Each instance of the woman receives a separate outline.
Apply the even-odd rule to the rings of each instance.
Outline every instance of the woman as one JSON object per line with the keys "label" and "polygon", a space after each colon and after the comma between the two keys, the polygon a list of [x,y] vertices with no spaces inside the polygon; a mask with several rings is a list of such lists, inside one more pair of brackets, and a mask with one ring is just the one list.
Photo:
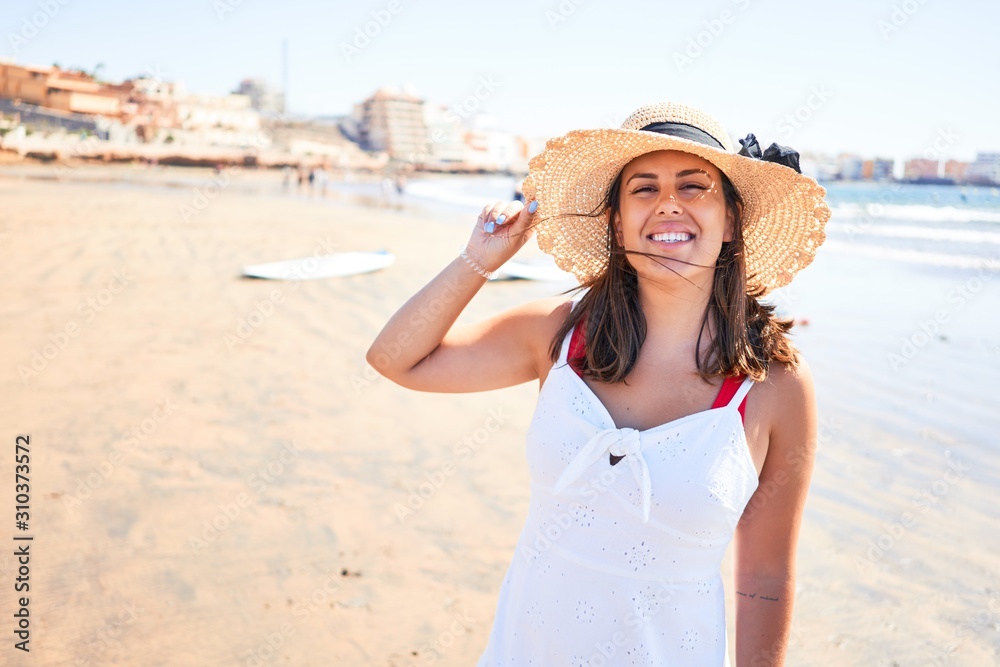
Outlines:
{"label": "woman", "polygon": [[[576,131],[552,141],[532,162],[523,187],[528,206],[513,202],[484,207],[466,250],[394,315],[369,350],[368,359],[386,378],[420,391],[465,392],[491,390],[539,379],[541,390],[528,435],[527,456],[532,483],[530,511],[502,586],[491,635],[478,665],[729,665],[720,560],[735,536],[736,665],[783,665],[790,627],[796,544],[816,446],[816,406],[808,367],[786,337],[791,324],[757,299],[785,284],[815,257],[829,213],[821,186],[798,172],[797,153],[773,144],[763,154],[750,134],[737,154],[722,126],[702,112],[674,103],[640,108],[618,129]],[[585,292],[571,301],[564,296],[530,302],[475,325],[452,328],[456,318],[489,276],[533,235],[560,267],[575,274]],[[412,319],[429,312],[441,313],[420,329],[409,327]]]}

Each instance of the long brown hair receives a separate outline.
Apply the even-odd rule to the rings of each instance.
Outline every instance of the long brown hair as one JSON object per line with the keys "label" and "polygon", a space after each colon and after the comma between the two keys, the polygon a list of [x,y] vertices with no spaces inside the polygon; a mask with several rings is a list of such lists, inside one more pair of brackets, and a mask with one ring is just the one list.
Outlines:
{"label": "long brown hair", "polygon": [[[775,361],[796,367],[799,354],[787,336],[793,321],[774,315],[775,305],[758,301],[764,290],[748,286],[742,225],[743,199],[727,176],[722,174],[723,194],[726,206],[736,222],[732,240],[723,243],[716,265],[712,290],[696,345],[696,365],[700,376],[707,382],[718,376],[747,375],[758,381],[766,379],[769,362]],[[602,382],[623,382],[633,368],[646,335],[646,321],[639,301],[637,273],[626,257],[631,253],[658,259],[656,255],[626,250],[618,240],[614,222],[620,210],[621,171],[596,210],[584,214],[593,217],[606,216],[608,223],[606,240],[609,257],[607,269],[599,276],[564,293],[587,290],[550,343],[550,358],[557,361],[566,335],[586,316],[586,344],[582,371],[585,377]],[[715,334],[704,359],[700,353],[702,337],[708,327],[711,316]]]}

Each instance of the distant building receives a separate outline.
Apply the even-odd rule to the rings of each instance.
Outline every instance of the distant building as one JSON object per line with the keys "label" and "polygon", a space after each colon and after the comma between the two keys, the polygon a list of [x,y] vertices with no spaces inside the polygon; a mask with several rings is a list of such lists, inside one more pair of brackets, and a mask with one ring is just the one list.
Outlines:
{"label": "distant building", "polygon": [[285,113],[285,100],[282,92],[272,87],[264,81],[259,79],[244,79],[233,93],[248,96],[250,100],[250,106],[257,111],[267,114],[279,115]]}
{"label": "distant building", "polygon": [[956,183],[964,183],[966,179],[966,171],[969,163],[956,160],[948,160],[944,166],[944,176]]}
{"label": "distant building", "polygon": [[119,96],[89,75],[82,72],[66,71],[53,67],[24,66],[8,62],[0,62],[0,97],[40,106],[67,113],[88,114],[116,117],[121,114],[121,102]]}
{"label": "distant building", "polygon": [[908,181],[935,180],[939,178],[939,171],[940,165],[939,161],[923,158],[916,158],[905,161],[904,168],[903,178]]}
{"label": "distant building", "polygon": [[863,176],[863,161],[859,156],[851,154],[842,154],[838,156],[837,164],[838,168],[839,178],[843,180],[862,180]]}
{"label": "distant building", "polygon": [[424,113],[424,101],[409,93],[383,87],[355,108],[361,145],[365,150],[386,152],[392,159],[415,164],[423,164],[431,160],[432,155]]}
{"label": "distant building", "polygon": [[895,161],[891,159],[876,158],[871,161],[872,165],[871,180],[879,181],[892,180]]}
{"label": "distant building", "polygon": [[969,164],[965,170],[965,174],[967,182],[975,184],[981,184],[996,185],[1000,184],[1000,153],[978,153],[975,161]]}
{"label": "distant building", "polygon": [[179,92],[179,87],[175,84],[152,77],[139,77],[110,86],[122,98],[122,116],[134,127],[137,138],[144,142],[151,142],[158,138],[163,139],[170,135],[170,130],[177,126],[175,99]]}
{"label": "distant building", "polygon": [[[148,77],[140,77],[115,84],[101,83],[86,73],[66,71],[56,68],[26,66],[0,61],[0,97],[16,107],[23,118],[26,114],[19,105],[34,105],[45,110],[32,112],[39,120],[73,131],[86,119],[100,119],[97,125],[107,130],[100,133],[116,140],[152,142],[171,142],[225,146],[260,145],[260,114],[251,107],[251,98],[246,95],[211,96],[184,93],[179,85]],[[61,121],[59,114],[67,117]]]}
{"label": "distant building", "polygon": [[470,167],[485,171],[509,171],[516,165],[520,165],[522,149],[515,137],[511,134],[498,128],[496,119],[485,115],[480,115],[475,117],[472,128],[467,135],[467,140],[470,150]]}
{"label": "distant building", "polygon": [[431,157],[429,161],[435,167],[445,169],[452,167],[463,170],[470,159],[470,151],[466,141],[467,129],[457,116],[445,105],[437,104],[424,104],[424,112]]}
{"label": "distant building", "polygon": [[179,128],[192,130],[221,129],[231,129],[241,131],[256,131],[260,126],[260,117],[250,106],[250,100],[247,96],[234,94],[222,97],[196,94],[190,94],[176,98],[177,118]]}
{"label": "distant building", "polygon": [[825,154],[806,151],[800,155],[800,166],[802,173],[817,179],[819,181],[829,181],[839,179],[839,167],[837,159]]}

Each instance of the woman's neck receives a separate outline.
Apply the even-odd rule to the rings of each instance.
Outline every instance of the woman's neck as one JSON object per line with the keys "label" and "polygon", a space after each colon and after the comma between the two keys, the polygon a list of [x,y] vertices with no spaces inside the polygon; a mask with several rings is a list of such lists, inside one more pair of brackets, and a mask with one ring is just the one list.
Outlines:
{"label": "woman's neck", "polygon": [[[640,278],[638,292],[640,305],[645,316],[647,328],[646,340],[653,348],[667,355],[679,354],[686,356],[690,354],[692,360],[702,327],[711,291],[711,283],[704,285],[692,284],[682,280],[684,285],[656,283]],[[703,349],[711,342],[711,321],[708,329],[703,333],[701,342]]]}

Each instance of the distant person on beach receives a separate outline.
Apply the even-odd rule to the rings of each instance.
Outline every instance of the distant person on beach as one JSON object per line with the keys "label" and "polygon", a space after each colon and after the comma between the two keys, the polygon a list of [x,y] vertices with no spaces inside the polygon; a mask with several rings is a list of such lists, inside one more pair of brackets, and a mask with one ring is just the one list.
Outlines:
{"label": "distant person on beach", "polygon": [[398,199],[398,191],[394,179],[384,175],[381,182],[381,188],[384,202],[387,206],[393,203]]}
{"label": "distant person on beach", "polygon": [[[539,380],[540,390],[525,450],[531,480],[529,513],[501,586],[491,632],[477,666],[512,665],[628,664],[718,667],[729,665],[721,559],[733,541],[736,665],[784,665],[793,609],[796,547],[817,446],[816,402],[810,368],[787,336],[792,324],[759,298],[786,284],[814,259],[830,214],[823,187],[800,173],[796,151],[774,144],[762,151],[754,135],[747,135],[738,153],[722,125],[698,109],[667,103],[639,108],[617,129],[579,130],[551,143],[532,161],[524,186],[526,201],[486,204],[463,251],[394,314],[368,350],[367,359],[377,371],[405,388],[430,392],[482,392]],[[559,267],[575,274],[581,285],[562,295],[525,303],[478,323],[455,326],[456,319],[487,280],[533,236]]]}
{"label": "distant person on beach", "polygon": [[316,183],[321,195],[325,197],[327,193],[328,181],[328,175],[324,166],[320,165],[315,170],[315,175]]}

